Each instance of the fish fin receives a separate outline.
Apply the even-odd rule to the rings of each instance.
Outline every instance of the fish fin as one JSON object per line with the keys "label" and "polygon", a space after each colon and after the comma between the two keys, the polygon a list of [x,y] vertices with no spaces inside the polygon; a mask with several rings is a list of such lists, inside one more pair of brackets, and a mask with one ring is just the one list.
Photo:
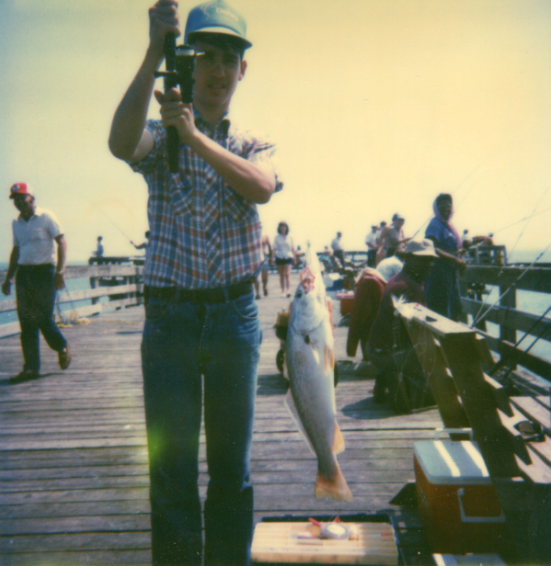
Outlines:
{"label": "fish fin", "polygon": [[310,341],[311,351],[312,349],[312,354],[314,358],[316,365],[319,365],[320,363],[320,357],[319,353],[311,342]]}
{"label": "fish fin", "polygon": [[315,497],[319,499],[331,499],[341,501],[352,501],[352,495],[349,487],[337,463],[336,473],[333,478],[327,478],[323,476],[318,472],[315,488]]}
{"label": "fish fin", "polygon": [[334,370],[334,353],[333,349],[332,349],[327,346],[325,348],[325,353],[324,368],[327,372],[328,369]]}
{"label": "fish fin", "polygon": [[307,444],[309,448],[313,455],[315,455],[315,451],[310,441],[302,424],[296,405],[292,396],[291,390],[289,389],[284,399],[284,404],[288,411],[293,421],[297,427],[301,435]]}
{"label": "fish fin", "polygon": [[331,332],[334,333],[333,311],[333,307],[331,298],[327,297],[326,299],[326,303],[329,314],[330,325],[331,327]]}
{"label": "fish fin", "polygon": [[333,443],[333,452],[336,454],[343,452],[345,449],[345,443],[340,428],[336,422],[335,427]]}

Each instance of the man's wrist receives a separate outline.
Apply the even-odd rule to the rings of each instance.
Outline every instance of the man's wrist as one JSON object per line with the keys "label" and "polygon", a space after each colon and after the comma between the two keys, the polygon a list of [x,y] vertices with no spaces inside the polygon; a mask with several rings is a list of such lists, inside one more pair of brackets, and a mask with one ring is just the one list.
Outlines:
{"label": "man's wrist", "polygon": [[142,64],[142,70],[149,74],[150,73],[154,74],[155,72],[159,70],[164,58],[164,51],[163,46],[153,45],[149,44],[144,60]]}

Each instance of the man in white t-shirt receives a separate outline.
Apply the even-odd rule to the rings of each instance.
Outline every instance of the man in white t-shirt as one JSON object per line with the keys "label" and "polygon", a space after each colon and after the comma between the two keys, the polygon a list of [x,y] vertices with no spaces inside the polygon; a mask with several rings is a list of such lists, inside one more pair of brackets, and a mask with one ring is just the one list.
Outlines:
{"label": "man in white t-shirt", "polygon": [[71,358],[67,341],[61,333],[53,317],[56,291],[65,287],[64,275],[67,245],[57,218],[52,212],[36,207],[34,196],[26,183],[15,183],[10,190],[10,196],[20,214],[13,222],[13,247],[6,276],[2,286],[3,295],[11,295],[11,285],[17,272],[16,284],[17,310],[21,328],[21,340],[24,362],[23,370],[15,377],[19,379],[30,379],[38,376],[40,371],[39,330],[50,347],[57,352],[60,369],[65,370],[69,366]]}
{"label": "man in white t-shirt", "polygon": [[371,267],[375,267],[376,260],[376,256],[378,247],[377,243],[379,226],[373,225],[371,228],[372,230],[366,237],[365,241],[367,246],[367,264]]}
{"label": "man in white t-shirt", "polygon": [[333,255],[340,261],[343,268],[345,265],[345,261],[344,250],[341,243],[342,233],[337,231],[336,237],[332,240],[331,245],[333,251]]}

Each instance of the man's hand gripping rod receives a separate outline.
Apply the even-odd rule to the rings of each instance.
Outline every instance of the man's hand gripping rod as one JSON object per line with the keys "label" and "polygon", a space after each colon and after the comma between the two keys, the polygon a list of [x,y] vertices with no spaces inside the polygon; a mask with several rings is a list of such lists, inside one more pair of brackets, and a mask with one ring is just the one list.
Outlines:
{"label": "man's hand gripping rod", "polygon": [[[167,33],[164,41],[165,63],[166,71],[154,73],[156,77],[163,77],[165,93],[179,85],[181,93],[181,100],[185,103],[193,103],[193,74],[196,56],[203,53],[196,53],[194,48],[189,45],[176,46],[175,36],[174,33]],[[167,145],[169,165],[170,172],[175,173],[179,171],[179,147],[180,143],[178,133],[174,126],[167,127]]]}

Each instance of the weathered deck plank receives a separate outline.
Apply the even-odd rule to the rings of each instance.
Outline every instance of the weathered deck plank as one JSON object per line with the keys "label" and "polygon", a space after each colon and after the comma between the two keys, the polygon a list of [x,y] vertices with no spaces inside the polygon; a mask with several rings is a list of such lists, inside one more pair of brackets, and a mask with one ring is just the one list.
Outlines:
{"label": "weathered deck plank", "polygon": [[[67,372],[60,372],[55,354],[42,344],[43,375],[38,379],[17,383],[8,380],[21,368],[19,337],[0,339],[0,561],[3,565],[78,564],[106,565],[147,564],[150,560],[148,480],[139,348],[144,309],[137,307],[93,317],[90,324],[65,329],[73,354],[73,363]],[[412,448],[414,441],[433,437],[433,430],[442,424],[435,409],[397,417],[386,406],[374,405],[371,395],[373,381],[350,374],[343,375],[337,388],[338,417],[348,448],[338,459],[355,497],[352,503],[317,501],[313,498],[316,464],[282,405],[288,382],[276,370],[275,359],[279,344],[272,327],[278,311],[289,304],[276,293],[276,277],[270,277],[272,295],[259,301],[264,338],[259,371],[257,406],[251,469],[255,492],[255,519],[277,515],[341,514],[390,510],[389,501],[413,475]],[[199,487],[204,498],[208,480],[202,435]],[[337,361],[345,359],[346,328],[336,328]],[[401,516],[402,524],[412,536],[419,527],[413,517]]]}

